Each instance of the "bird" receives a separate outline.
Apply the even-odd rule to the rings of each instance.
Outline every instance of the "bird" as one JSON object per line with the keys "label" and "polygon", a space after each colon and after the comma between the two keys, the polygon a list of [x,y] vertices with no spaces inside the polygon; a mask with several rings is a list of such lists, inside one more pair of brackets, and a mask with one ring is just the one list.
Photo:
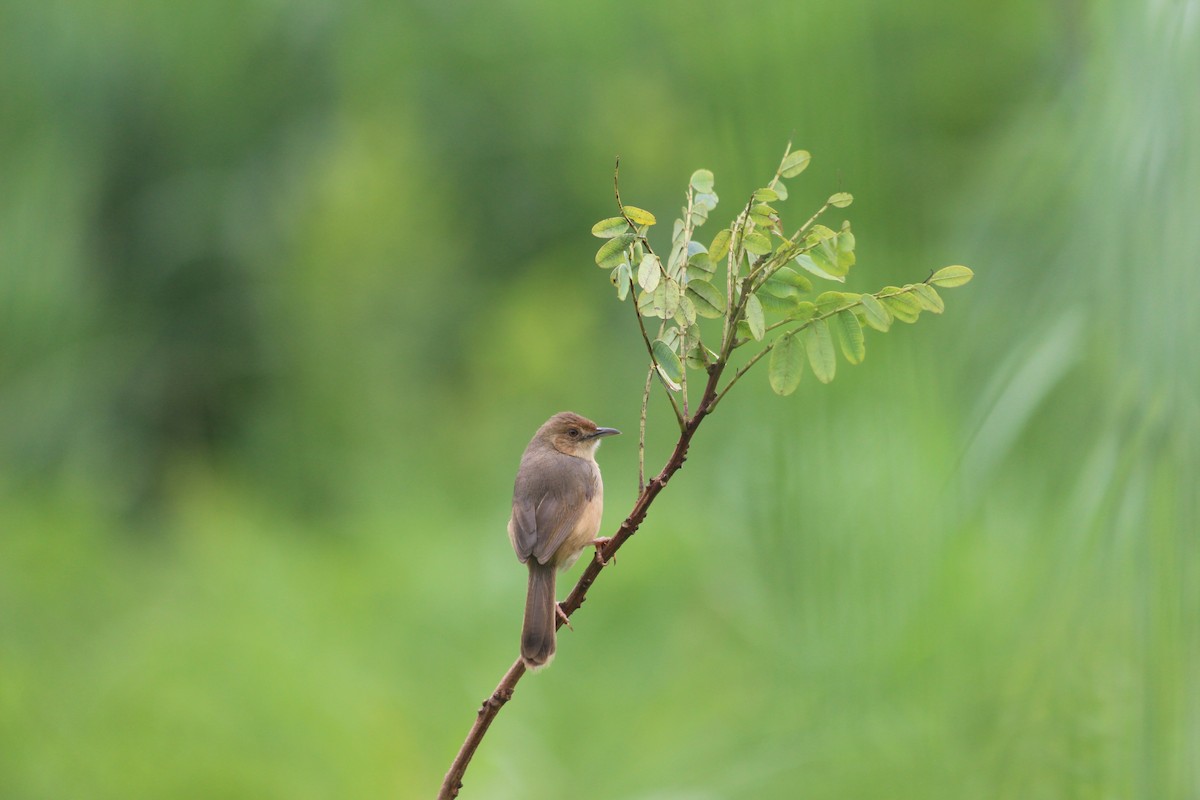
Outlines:
{"label": "bird", "polygon": [[595,453],[603,438],[621,433],[616,428],[602,427],[575,412],[558,412],[540,426],[524,451],[515,480],[511,516],[508,525],[509,538],[519,561],[528,566],[528,586],[520,646],[521,659],[533,671],[547,666],[556,654],[556,617],[562,613],[557,603],[555,588],[556,572],[572,567],[586,546],[606,543],[606,539],[597,539],[603,509],[603,484]]}

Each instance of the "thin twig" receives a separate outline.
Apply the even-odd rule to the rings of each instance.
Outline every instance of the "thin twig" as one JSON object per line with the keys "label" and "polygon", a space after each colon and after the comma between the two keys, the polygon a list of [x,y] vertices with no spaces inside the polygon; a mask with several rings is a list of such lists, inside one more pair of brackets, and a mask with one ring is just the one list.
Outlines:
{"label": "thin twig", "polygon": [[[651,361],[655,366],[661,377],[664,373],[653,351],[652,345],[645,327],[643,318],[637,308],[636,295],[631,300],[643,340]],[[675,415],[681,430],[686,426],[686,420],[677,403],[669,386],[664,383],[664,389]],[[631,285],[631,294],[634,289]]]}
{"label": "thin twig", "polygon": [[[805,252],[815,246],[815,244],[808,247],[795,250],[789,249],[785,258],[779,259],[779,264],[773,264],[776,259],[772,257],[781,250],[760,259],[747,277],[752,282],[761,275],[761,279],[751,290],[755,290],[759,287],[778,269],[801,253]],[[788,239],[793,246],[799,240],[830,206],[827,201]]]}
{"label": "thin twig", "polygon": [[778,342],[787,336],[795,335],[793,331],[780,336],[773,340],[762,350],[749,359],[746,364],[736,371],[733,377],[727,385],[713,399],[708,409],[711,412],[737,381],[757,363],[762,358],[773,349]]}
{"label": "thin twig", "polygon": [[[694,201],[694,190],[689,182],[687,190],[687,206],[685,212],[683,247],[683,264],[681,268],[681,275],[685,280],[680,284],[686,289],[688,257],[689,246],[693,232],[692,214]],[[684,419],[689,418],[687,372],[687,338],[681,327],[678,339],[679,353],[683,367],[680,380],[682,399]],[[681,298],[681,302],[687,298]]]}
{"label": "thin twig", "polygon": [[[738,309],[744,309],[745,293],[736,296],[734,289],[740,269],[741,260],[744,254],[744,240],[747,222],[753,228],[753,223],[749,218],[749,211],[753,204],[753,194],[731,227],[730,251],[727,263],[727,307],[729,311],[724,322],[721,350],[723,356],[727,356],[730,348],[726,346],[735,338],[736,326],[739,317],[736,313]],[[717,359],[724,364],[724,358]]]}
{"label": "thin twig", "polygon": [[618,155],[615,160],[613,182],[615,199],[621,216],[634,232],[646,248],[649,253],[656,255],[653,250],[647,237],[639,230],[639,226],[630,219],[625,211],[625,207],[621,199],[619,189],[619,168],[620,158]]}
{"label": "thin twig", "polygon": [[[777,337],[747,361],[742,367],[737,370],[729,382],[714,398],[708,410],[711,411],[729,391],[736,382],[755,364],[768,353],[785,337],[796,335],[803,329],[808,327],[815,321],[829,318],[841,312],[862,304],[861,299],[821,313],[802,321],[787,319],[776,322],[765,329],[769,331],[791,323],[800,322],[797,327]],[[912,292],[913,288],[901,287],[894,291],[881,291],[869,294],[877,299],[893,297]],[[741,342],[738,346],[747,342]]]}
{"label": "thin twig", "polygon": [[640,494],[645,488],[645,441],[648,404],[655,367],[652,363],[649,368],[645,384],[642,401],[639,431],[638,456],[638,488]]}
{"label": "thin twig", "polygon": [[783,155],[772,179],[768,182],[767,187],[768,188],[774,189],[777,183],[781,181],[783,175],[781,175],[783,163],[787,158],[790,155],[793,141],[789,138]]}
{"label": "thin twig", "polygon": [[[654,352],[637,303],[637,285],[633,278],[631,268],[630,283],[630,303],[633,308],[646,349],[653,365],[661,371],[661,366]],[[633,230],[637,232],[638,226],[627,216],[619,191],[619,164],[620,160],[618,155],[615,162],[613,183],[615,198],[621,215]],[[681,430],[685,427],[686,412],[681,411],[669,387],[664,384],[664,388],[672,407]]]}

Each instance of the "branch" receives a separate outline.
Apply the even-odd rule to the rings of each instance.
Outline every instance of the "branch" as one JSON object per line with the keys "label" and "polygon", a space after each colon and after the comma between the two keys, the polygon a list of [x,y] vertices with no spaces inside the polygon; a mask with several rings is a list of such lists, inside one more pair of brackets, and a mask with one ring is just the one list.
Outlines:
{"label": "branch", "polygon": [[[657,358],[654,353],[652,345],[645,327],[643,318],[637,305],[637,286],[631,275],[630,280],[630,299],[647,352],[653,365],[661,374],[665,374],[662,370]],[[615,197],[620,214],[635,233],[639,228],[627,215],[619,191],[619,155],[615,161],[613,182]],[[673,409],[681,431],[685,428],[687,414],[685,397],[685,410],[681,411],[669,387],[664,384],[664,389]],[[651,254],[654,254],[645,236],[638,234]]]}
{"label": "branch", "polygon": [[[808,327],[815,321],[829,318],[842,311],[851,309],[861,304],[861,299],[850,303],[833,308],[802,321],[794,319],[784,319],[767,326],[765,330],[769,331],[791,323],[800,322],[797,327],[778,336],[752,357],[738,370],[730,381],[713,399],[708,409],[709,412],[720,402],[738,380],[778,344],[781,339],[798,334],[803,329]],[[901,287],[895,291],[882,290],[871,294],[876,300],[913,292],[912,288]],[[744,340],[734,344],[734,348],[739,347],[751,340]],[[928,277],[922,284],[928,284]]]}
{"label": "branch", "polygon": [[[778,250],[770,254],[760,257],[747,277],[752,285],[749,291],[755,291],[779,268],[800,254],[812,249],[813,245],[803,248],[795,248],[800,239],[831,205],[826,201],[788,240],[791,246],[787,251]],[[784,251],[784,257],[776,259],[776,254]],[[754,285],[755,279],[761,275],[761,279]]]}
{"label": "branch", "polygon": [[[555,626],[561,628],[565,618],[570,617],[583,603],[590,588],[621,547],[638,529],[644,520],[652,503],[686,459],[691,442],[700,425],[711,411],[723,365],[719,363],[710,367],[709,377],[695,415],[683,425],[680,436],[666,464],[658,474],[642,487],[631,511],[608,543],[597,547],[595,558],[590,562],[567,598],[559,604],[563,613]],[[519,658],[503,677],[496,689],[483,703],[467,736],[444,779],[437,800],[450,800],[457,797],[468,765],[492,722],[509,699],[526,670]]]}
{"label": "branch", "polygon": [[[660,377],[664,374],[654,353],[652,345],[645,327],[643,318],[637,308],[637,300],[631,278],[630,300],[635,312],[642,338],[655,370],[659,373]],[[664,390],[673,409],[678,423],[682,432],[686,424],[686,419],[675,400],[671,389],[664,384]]]}
{"label": "branch", "polygon": [[714,397],[708,410],[711,411],[729,391],[735,383],[759,361],[763,357],[774,348],[777,343],[785,336],[795,335],[793,331],[775,338],[762,350],[757,353],[744,365],[735,372],[734,376],[726,386]]}
{"label": "branch", "polygon": [[[686,276],[688,260],[688,251],[694,229],[692,219],[694,199],[694,190],[690,183],[687,189],[687,205],[685,212],[683,247],[683,264],[680,271]],[[678,338],[679,355],[683,366],[680,383],[684,418],[689,417],[689,394],[687,380],[687,337],[681,334]]]}
{"label": "branch", "polygon": [[655,368],[652,363],[649,368],[643,393],[639,431],[638,458],[638,488],[640,494],[645,488],[645,440],[648,403]]}
{"label": "branch", "polygon": [[465,741],[447,773],[437,796],[439,800],[449,800],[456,797],[462,785],[461,781],[472,756],[501,708],[511,698],[516,685],[527,669],[519,657],[506,673],[494,692],[485,700],[477,713],[476,719]]}

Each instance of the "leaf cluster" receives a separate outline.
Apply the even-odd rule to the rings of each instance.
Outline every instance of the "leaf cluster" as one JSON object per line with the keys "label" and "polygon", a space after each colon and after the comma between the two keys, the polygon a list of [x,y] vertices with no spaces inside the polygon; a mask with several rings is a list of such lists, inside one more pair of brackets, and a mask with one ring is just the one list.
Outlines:
{"label": "leaf cluster", "polygon": [[[616,187],[619,215],[599,221],[592,228],[593,235],[604,240],[594,257],[597,265],[608,270],[619,300],[631,300],[644,336],[652,368],[666,388],[681,420],[687,415],[687,370],[702,370],[719,377],[738,349],[745,348],[753,352],[723,387],[707,400],[707,411],[758,361],[768,356],[768,383],[781,396],[795,392],[806,370],[826,384],[836,376],[839,352],[847,364],[859,364],[866,356],[866,328],[886,333],[896,320],[914,324],[923,312],[941,314],[945,306],[938,290],[962,286],[974,275],[967,266],[946,266],[922,281],[862,294],[840,290],[856,260],[856,241],[849,219],[832,226],[820,222],[831,209],[847,209],[854,200],[848,192],[836,192],[801,225],[788,228],[779,209],[788,196],[787,181],[802,175],[812,159],[808,151],[791,149],[790,143],[772,177],[746,199],[735,218],[710,236],[699,235],[719,203],[714,176],[708,169],[695,170],[689,181],[680,215],[674,220],[664,259],[652,247],[648,234],[658,220],[650,211],[624,204]],[[646,321],[659,321],[652,336]]]}

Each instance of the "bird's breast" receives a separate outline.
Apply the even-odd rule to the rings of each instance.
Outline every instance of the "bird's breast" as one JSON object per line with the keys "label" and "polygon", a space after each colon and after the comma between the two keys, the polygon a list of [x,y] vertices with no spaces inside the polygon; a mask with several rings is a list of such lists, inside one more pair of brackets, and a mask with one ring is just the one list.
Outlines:
{"label": "bird's breast", "polygon": [[603,508],[603,486],[599,470],[593,461],[592,466],[594,478],[594,491],[591,498],[584,507],[574,528],[567,536],[554,555],[553,561],[561,571],[573,565],[583,551],[596,537],[601,524]]}

